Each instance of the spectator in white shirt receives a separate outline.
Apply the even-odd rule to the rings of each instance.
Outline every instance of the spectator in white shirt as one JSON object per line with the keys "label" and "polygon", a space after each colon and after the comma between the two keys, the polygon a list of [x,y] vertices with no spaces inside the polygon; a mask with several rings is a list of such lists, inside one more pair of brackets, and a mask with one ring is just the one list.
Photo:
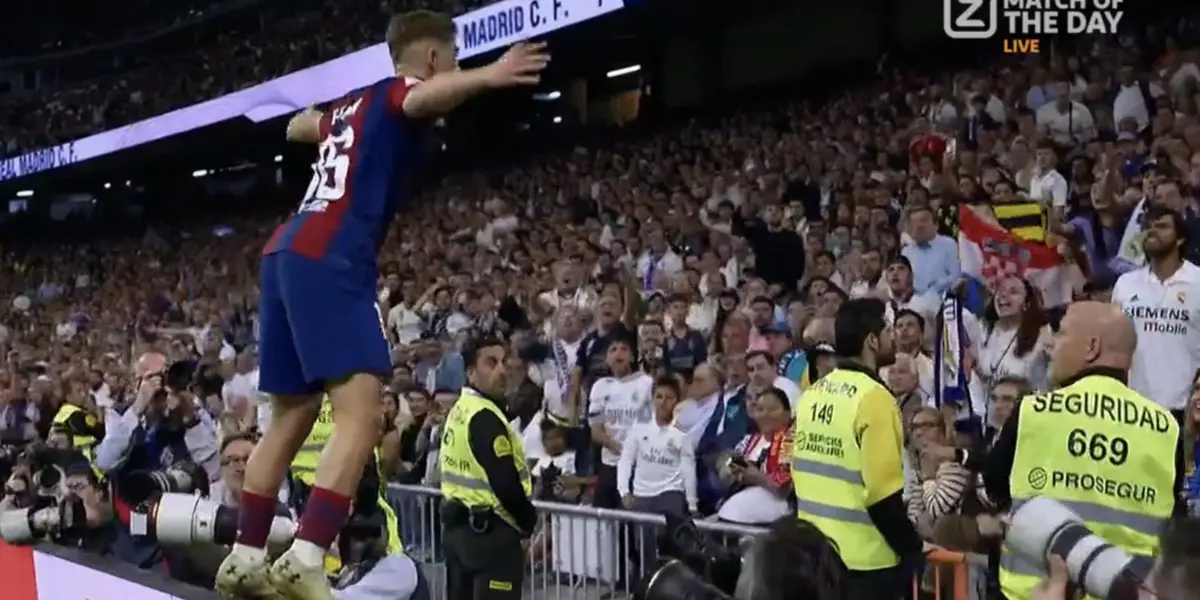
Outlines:
{"label": "spectator in white shirt", "polygon": [[[983,111],[992,119],[998,123],[1003,123],[1006,119],[1006,110],[1003,101],[994,94],[991,89],[991,81],[987,78],[979,78],[972,84],[972,93],[968,95],[972,98],[981,96],[984,98]],[[976,116],[978,109],[973,104],[967,106],[967,116],[972,117]]]}
{"label": "spectator in white shirt", "polygon": [[901,255],[892,259],[885,272],[885,278],[887,289],[885,320],[889,323],[894,323],[896,316],[903,310],[910,310],[920,315],[928,321],[933,319],[940,309],[941,301],[939,294],[933,291],[925,293],[917,293],[914,286],[913,264]]}
{"label": "spectator in white shirt", "polygon": [[861,253],[861,271],[858,277],[850,286],[848,292],[849,298],[857,298],[871,296],[886,298],[886,283],[883,277],[883,268],[882,255],[878,248],[868,248]]}
{"label": "spectator in white shirt", "polygon": [[958,110],[953,101],[948,95],[943,87],[938,85],[934,85],[929,88],[928,93],[931,100],[925,111],[925,115],[933,125],[944,125],[951,124],[958,118]]}
{"label": "spectator in white shirt", "polygon": [[[926,338],[926,319],[919,314],[909,309],[902,309],[895,316],[893,327],[897,356],[903,355],[911,358],[910,370],[915,378],[910,389],[902,389],[903,393],[910,394],[923,405],[934,401],[934,362],[923,349]],[[891,386],[890,377],[894,368],[893,366],[886,366],[879,369],[880,377]],[[898,393],[898,400],[902,402],[909,398],[900,398]]]}
{"label": "spectator in white shirt", "polygon": [[1067,180],[1057,169],[1057,150],[1053,142],[1043,141],[1038,144],[1036,152],[1036,167],[1029,182],[1029,198],[1047,208],[1051,217],[1051,223],[1061,222],[1065,214],[1069,188]]}
{"label": "spectator in white shirt", "polygon": [[595,293],[582,285],[583,279],[583,274],[579,266],[563,260],[555,266],[555,289],[541,293],[538,297],[539,308],[543,313],[552,314],[563,306],[572,306],[585,314],[590,314],[595,307],[598,299]]}
{"label": "spectator in white shirt", "polygon": [[387,315],[387,325],[393,341],[401,345],[410,345],[420,339],[423,325],[423,320],[418,310],[417,302],[418,298],[415,281],[407,280],[401,284],[401,290],[400,297],[390,297],[388,301],[393,304]]}
{"label": "spectator in white shirt", "polygon": [[1037,109],[1035,117],[1039,131],[1061,146],[1071,147],[1089,142],[1097,137],[1098,133],[1095,121],[1089,109],[1081,103],[1071,100],[1069,86],[1067,82],[1056,82],[1052,87],[1052,92],[1056,100]]}
{"label": "spectator in white shirt", "polygon": [[596,506],[603,508],[619,508],[620,496],[618,489],[618,464],[627,434],[637,423],[650,421],[653,380],[649,375],[633,369],[637,363],[633,341],[619,336],[609,342],[605,358],[611,376],[601,378],[593,384],[589,396],[589,417],[592,440],[601,446],[601,464],[597,474],[597,481],[593,499]]}
{"label": "spectator in white shirt", "polygon": [[1133,66],[1125,65],[1117,70],[1117,80],[1113,104],[1113,122],[1119,126],[1126,120],[1131,120],[1135,122],[1137,131],[1144,131],[1150,124],[1150,117],[1153,112],[1154,99],[1165,95],[1165,91],[1155,83],[1148,83],[1143,86],[1136,73]]}
{"label": "spectator in white shirt", "polygon": [[688,397],[677,407],[675,425],[687,434],[693,447],[697,446],[716,409],[722,405],[725,376],[721,369],[710,360],[710,362],[700,365],[693,374],[691,383],[686,393]]}
{"label": "spectator in white shirt", "polygon": [[541,453],[530,471],[538,490],[535,496],[540,499],[561,502],[574,503],[581,497],[585,480],[577,476],[576,463],[576,453],[567,446],[567,426],[553,419],[544,419],[539,423]]}
{"label": "spectator in white shirt", "polygon": [[697,512],[696,472],[694,450],[685,433],[674,425],[674,412],[682,394],[679,382],[675,377],[667,376],[656,380],[653,389],[653,421],[638,423],[631,428],[625,440],[617,469],[617,483],[624,507],[636,511],[680,515]]}
{"label": "spectator in white shirt", "polygon": [[647,238],[647,249],[637,261],[637,273],[642,281],[642,290],[647,291],[658,289],[669,281],[684,268],[683,261],[677,254],[672,251],[666,242],[663,232],[659,229],[652,229]]}
{"label": "spectator in white shirt", "polygon": [[[982,380],[983,389],[989,389],[994,382],[1005,377],[1017,377],[1030,381],[1035,389],[1046,389],[1050,355],[1053,344],[1053,335],[1047,323],[1047,315],[1041,304],[1040,295],[1034,286],[1024,278],[1013,276],[1000,281],[997,285],[993,300],[986,309],[980,326],[975,325],[972,318],[964,324],[969,336],[977,336],[975,370]],[[977,326],[979,333],[972,333]]]}
{"label": "spectator in white shirt", "polygon": [[548,357],[540,366],[540,378],[543,383],[543,407],[548,414],[565,421],[571,413],[566,401],[571,375],[583,337],[582,313],[572,305],[565,305],[556,311],[553,321],[553,335],[548,336],[550,351]]}
{"label": "spectator in white shirt", "polygon": [[[258,390],[259,373],[256,362],[256,357],[251,349],[246,349],[234,361],[234,371],[223,384],[221,394],[224,409],[236,417],[243,427],[247,428],[260,423],[265,426],[269,419],[269,408]],[[257,414],[259,410],[267,410],[266,420],[259,419]]]}
{"label": "spectator in white shirt", "polygon": [[1146,211],[1143,220],[1144,239],[1142,244],[1148,260],[1148,265],[1120,276],[1112,293],[1112,301],[1120,306],[1136,325],[1137,345],[1129,375],[1129,386],[1169,410],[1182,422],[1190,399],[1193,379],[1200,366],[1200,268],[1183,258],[1189,235],[1183,215],[1161,204],[1154,204]]}

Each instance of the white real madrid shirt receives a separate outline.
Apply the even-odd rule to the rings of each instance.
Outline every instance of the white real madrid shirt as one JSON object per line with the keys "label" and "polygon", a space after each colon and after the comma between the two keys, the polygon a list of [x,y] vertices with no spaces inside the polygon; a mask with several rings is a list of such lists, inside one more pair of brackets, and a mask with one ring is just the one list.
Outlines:
{"label": "white real madrid shirt", "polygon": [[[613,439],[623,444],[626,436],[635,424],[649,421],[652,415],[653,378],[643,372],[636,372],[623,378],[604,377],[594,383],[589,396],[589,418],[593,427],[602,425]],[[618,465],[620,454],[606,447],[601,450],[601,464],[614,467]]]}
{"label": "white real madrid shirt", "polygon": [[1177,272],[1165,280],[1160,280],[1147,266],[1127,273],[1119,277],[1111,297],[1133,321],[1136,329],[1137,343],[1129,378],[1130,387],[1167,409],[1182,410],[1187,405],[1193,378],[1200,365],[1200,268],[1185,260]]}

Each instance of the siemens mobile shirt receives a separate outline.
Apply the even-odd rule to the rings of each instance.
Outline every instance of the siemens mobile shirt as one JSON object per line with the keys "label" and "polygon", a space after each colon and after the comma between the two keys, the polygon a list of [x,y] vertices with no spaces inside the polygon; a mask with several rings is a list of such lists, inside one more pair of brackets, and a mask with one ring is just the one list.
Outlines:
{"label": "siemens mobile shirt", "polygon": [[1179,411],[1186,407],[1193,379],[1200,364],[1200,268],[1185,260],[1180,269],[1166,280],[1161,280],[1145,266],[1120,276],[1111,297],[1133,321],[1137,332],[1137,345],[1129,378],[1130,387],[1167,409]]}

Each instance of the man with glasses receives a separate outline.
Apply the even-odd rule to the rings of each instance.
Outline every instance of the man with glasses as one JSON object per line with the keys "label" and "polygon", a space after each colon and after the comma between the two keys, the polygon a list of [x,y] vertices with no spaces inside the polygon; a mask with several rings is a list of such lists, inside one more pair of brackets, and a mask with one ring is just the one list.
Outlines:
{"label": "man with glasses", "polygon": [[249,432],[227,436],[222,442],[219,450],[220,462],[220,476],[218,481],[213,484],[210,494],[211,498],[225,506],[234,507],[240,506],[240,501],[245,472],[246,464],[257,443],[257,435]]}

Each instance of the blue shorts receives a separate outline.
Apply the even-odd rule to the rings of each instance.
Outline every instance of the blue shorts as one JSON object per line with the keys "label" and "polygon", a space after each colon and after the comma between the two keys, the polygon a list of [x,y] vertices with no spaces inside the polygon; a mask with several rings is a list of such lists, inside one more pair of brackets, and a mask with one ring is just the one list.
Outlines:
{"label": "blue shorts", "polygon": [[286,251],[263,256],[260,270],[261,292],[259,313],[260,389],[265,393],[285,395],[300,395],[321,392],[329,383],[360,373],[385,375],[391,371],[391,359],[375,291],[377,275],[373,266],[354,265],[337,258],[314,260]]}

